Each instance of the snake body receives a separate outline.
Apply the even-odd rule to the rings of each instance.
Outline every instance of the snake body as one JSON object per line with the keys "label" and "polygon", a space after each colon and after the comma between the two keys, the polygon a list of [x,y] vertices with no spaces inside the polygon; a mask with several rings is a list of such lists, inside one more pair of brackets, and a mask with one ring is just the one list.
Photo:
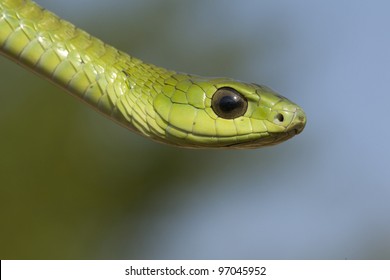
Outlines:
{"label": "snake body", "polygon": [[266,87],[255,84],[241,82],[226,78],[208,78],[171,71],[141,61],[108,45],[29,0],[0,0],[0,53],[8,57],[32,71],[38,73],[84,101],[99,111],[133,131],[157,141],[182,147],[203,148],[254,148],[278,143],[288,139],[302,131],[306,122],[306,116],[300,107]]}

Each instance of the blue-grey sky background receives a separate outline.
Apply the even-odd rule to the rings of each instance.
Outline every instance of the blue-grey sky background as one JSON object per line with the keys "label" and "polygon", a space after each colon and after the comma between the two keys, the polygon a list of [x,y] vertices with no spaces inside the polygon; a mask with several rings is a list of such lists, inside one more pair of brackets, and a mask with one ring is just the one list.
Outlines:
{"label": "blue-grey sky background", "polygon": [[76,0],[62,1],[36,0],[40,4],[114,46],[148,62],[171,69],[208,76],[226,76],[267,85],[302,106],[307,114],[308,123],[302,134],[279,146],[246,151],[183,150],[154,143],[123,129],[50,84],[1,57],[0,62],[1,83],[4,90],[0,96],[0,151],[1,219],[4,227],[0,234],[3,251],[1,258],[68,258],[207,259],[390,259],[390,182],[388,113],[390,72],[390,2],[377,0],[277,1],[202,1],[108,1]]}

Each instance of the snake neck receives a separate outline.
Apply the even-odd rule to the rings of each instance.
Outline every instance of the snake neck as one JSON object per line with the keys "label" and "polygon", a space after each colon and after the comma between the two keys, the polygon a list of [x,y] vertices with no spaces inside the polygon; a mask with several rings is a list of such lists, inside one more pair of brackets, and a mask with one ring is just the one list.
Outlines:
{"label": "snake neck", "polygon": [[[104,93],[104,98],[105,102],[101,104],[101,111],[106,114],[110,115],[128,128],[136,132],[160,141],[166,133],[161,127],[165,127],[160,122],[163,120],[158,116],[154,107],[154,103],[157,95],[161,94],[165,91],[169,80],[175,81],[176,72],[167,70],[153,65],[144,63],[140,60],[129,57],[123,65],[114,65],[114,76],[116,76],[115,82],[105,83],[105,88],[100,91]],[[123,57],[129,55],[122,53]]]}
{"label": "snake neck", "polygon": [[4,0],[0,2],[0,52],[32,71],[46,78],[110,117],[136,132],[152,137],[155,133],[163,135],[163,131],[157,131],[149,121],[155,119],[155,113],[153,109],[153,98],[163,90],[164,82],[176,73],[143,62],[104,43],[100,40],[77,28],[69,22],[65,21],[31,1]]}

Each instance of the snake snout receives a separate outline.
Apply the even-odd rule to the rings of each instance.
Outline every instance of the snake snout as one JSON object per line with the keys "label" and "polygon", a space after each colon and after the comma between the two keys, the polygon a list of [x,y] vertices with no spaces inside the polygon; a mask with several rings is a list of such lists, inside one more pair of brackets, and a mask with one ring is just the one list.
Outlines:
{"label": "snake snout", "polygon": [[290,124],[288,129],[291,131],[294,131],[294,134],[298,134],[302,132],[306,124],[306,116],[303,110],[299,108],[296,110],[295,115]]}

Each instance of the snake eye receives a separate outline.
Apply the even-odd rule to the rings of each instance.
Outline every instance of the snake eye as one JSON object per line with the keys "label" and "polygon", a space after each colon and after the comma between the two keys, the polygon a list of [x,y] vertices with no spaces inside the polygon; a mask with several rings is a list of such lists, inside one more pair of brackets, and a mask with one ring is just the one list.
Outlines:
{"label": "snake eye", "polygon": [[214,112],[220,117],[226,119],[233,119],[244,115],[247,109],[248,105],[247,101],[240,93],[233,89],[228,87],[224,87],[217,90],[214,94],[212,98],[212,102],[211,106]]}

